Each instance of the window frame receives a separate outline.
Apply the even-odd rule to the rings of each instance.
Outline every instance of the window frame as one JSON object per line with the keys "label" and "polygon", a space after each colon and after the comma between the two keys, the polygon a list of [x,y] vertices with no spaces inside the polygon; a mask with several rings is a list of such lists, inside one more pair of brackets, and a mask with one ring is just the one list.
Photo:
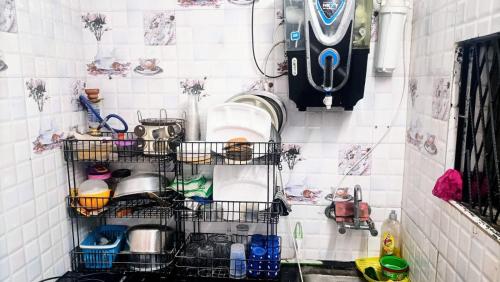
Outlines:
{"label": "window frame", "polygon": [[[463,195],[461,205],[484,221],[491,228],[500,231],[500,107],[500,32],[490,35],[459,42],[457,48],[459,65],[458,84],[458,117],[454,167],[461,172],[463,177]],[[479,133],[482,133],[479,143],[477,139]],[[482,194],[486,188],[486,199]],[[479,171],[482,165],[483,172]],[[482,183],[486,180],[486,185]]]}

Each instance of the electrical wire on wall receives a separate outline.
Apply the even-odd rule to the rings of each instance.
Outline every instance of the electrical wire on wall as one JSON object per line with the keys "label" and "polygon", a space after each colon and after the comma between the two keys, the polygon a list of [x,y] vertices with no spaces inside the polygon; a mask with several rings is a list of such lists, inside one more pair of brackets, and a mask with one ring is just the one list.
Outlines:
{"label": "electrical wire on wall", "polygon": [[277,76],[268,75],[265,71],[269,57],[274,49],[274,48],[280,44],[284,43],[284,41],[281,41],[277,43],[274,43],[274,33],[273,36],[273,45],[270,50],[266,57],[265,61],[264,70],[262,70],[257,61],[255,51],[254,27],[254,20],[255,4],[255,0],[252,1],[251,12],[251,43],[253,59],[256,66],[260,73],[266,77],[267,78],[278,78],[286,75],[289,73],[285,72]]}

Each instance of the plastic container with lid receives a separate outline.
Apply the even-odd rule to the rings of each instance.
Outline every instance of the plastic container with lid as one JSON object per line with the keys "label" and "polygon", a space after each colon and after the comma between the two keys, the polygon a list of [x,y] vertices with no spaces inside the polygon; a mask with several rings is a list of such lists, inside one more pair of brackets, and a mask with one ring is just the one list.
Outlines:
{"label": "plastic container with lid", "polygon": [[235,243],[231,245],[230,254],[230,270],[229,277],[233,279],[241,279],[246,277],[247,270],[246,265],[246,261],[245,248],[243,244],[239,243]]}
{"label": "plastic container with lid", "polygon": [[88,209],[99,209],[105,206],[109,202],[110,194],[110,190],[107,183],[102,180],[93,179],[89,179],[81,183],[78,189],[78,201],[81,207]]}
{"label": "plastic container with lid", "polygon": [[400,257],[401,242],[401,238],[400,233],[401,227],[399,222],[397,219],[397,215],[395,209],[390,212],[389,218],[384,221],[382,225],[381,231],[380,252],[380,257],[389,256],[396,256]]}

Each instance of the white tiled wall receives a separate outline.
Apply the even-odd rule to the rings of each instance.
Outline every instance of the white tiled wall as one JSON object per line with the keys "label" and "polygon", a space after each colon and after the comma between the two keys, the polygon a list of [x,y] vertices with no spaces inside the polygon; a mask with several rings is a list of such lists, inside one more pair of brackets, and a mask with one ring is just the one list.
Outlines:
{"label": "white tiled wall", "polygon": [[[41,155],[31,154],[31,142],[36,137],[39,123],[38,116],[25,92],[24,79],[33,77],[47,80],[49,93],[52,97],[47,115],[56,117],[64,130],[80,122],[81,114],[71,113],[68,106],[71,94],[70,85],[77,78],[86,78],[89,87],[99,87],[103,96],[105,112],[115,112],[125,117],[132,126],[136,123],[135,110],[142,110],[144,116],[157,115],[160,106],[174,112],[182,108],[183,98],[178,84],[182,79],[207,77],[207,92],[210,96],[201,101],[202,109],[248,88],[259,76],[252,62],[250,44],[250,6],[235,6],[223,0],[220,8],[179,8],[174,0],[161,1],[111,0],[16,0],[20,28],[18,34],[0,33],[0,46],[10,67],[8,71],[0,74],[0,132],[13,132],[0,139],[0,192],[0,281],[36,281],[43,277],[60,274],[69,268],[69,248],[68,225],[64,203],[67,187],[63,160],[60,151],[45,152]],[[379,76],[372,70],[374,42],[369,60],[365,95],[352,112],[298,112],[294,104],[287,99],[287,78],[274,79],[274,92],[283,98],[288,108],[289,120],[283,135],[284,142],[302,145],[302,161],[298,163],[294,171],[294,176],[308,175],[311,187],[330,193],[331,186],[336,186],[341,177],[338,173],[339,149],[348,144],[373,144],[378,141],[389,125],[404,87],[403,60],[393,76]],[[367,232],[349,231],[344,235],[339,235],[335,224],[324,216],[324,206],[296,206],[291,215],[281,221],[279,228],[285,240],[283,257],[293,257],[286,220],[291,221],[292,228],[296,221],[301,221],[304,228],[304,241],[301,258],[339,260],[348,260],[378,253],[378,238],[371,238]],[[405,147],[406,101],[391,132],[372,155],[371,175],[347,177],[343,185],[361,184],[364,199],[372,204],[372,216],[379,227],[392,208],[400,212],[403,181],[403,166]],[[158,57],[164,73],[153,77],[144,77],[131,72],[127,77],[97,77],[85,74],[86,64],[90,62],[96,53],[96,42],[80,21],[80,15],[88,10],[107,14],[112,30],[103,35],[103,45],[116,48],[116,52],[135,67],[140,57]],[[163,47],[143,46],[143,11],[174,10],[177,22],[177,41],[176,45]],[[256,48],[260,64],[271,45],[274,29],[278,22],[275,16],[283,1],[261,0],[256,5]],[[275,70],[276,63],[283,60],[283,49],[279,48],[269,64],[269,69]],[[407,24],[407,51],[408,55],[411,25]],[[278,29],[277,36],[282,37],[282,32]]]}
{"label": "white tiled wall", "polygon": [[[178,85],[182,79],[207,77],[206,91],[210,96],[201,101],[202,109],[226,99],[247,89],[249,85],[260,77],[251,57],[250,6],[238,6],[222,0],[219,8],[194,7],[180,8],[175,1],[140,1],[140,6],[137,1],[81,0],[82,12],[99,12],[108,16],[111,30],[103,35],[103,43],[117,52],[126,61],[132,63],[132,68],[138,65],[138,57],[159,58],[164,72],[152,77],[145,77],[132,72],[126,77],[87,76],[88,86],[101,88],[104,99],[104,110],[109,113],[114,112],[126,117],[130,124],[136,124],[136,110],[140,109],[145,115],[157,117],[161,106],[173,112],[182,108],[184,98]],[[339,150],[347,144],[373,144],[378,141],[389,125],[402,94],[404,84],[402,59],[395,74],[391,76],[377,75],[372,69],[374,48],[369,57],[365,95],[352,112],[298,112],[294,104],[287,99],[287,79],[283,78],[273,80],[275,93],[282,97],[287,106],[289,117],[288,124],[282,135],[284,142],[302,145],[304,160],[298,163],[294,170],[294,176],[308,176],[310,187],[330,193],[332,186],[336,186],[341,177],[338,167]],[[296,221],[301,221],[304,227],[303,258],[351,261],[357,257],[378,254],[378,238],[373,238],[365,231],[348,231],[346,235],[339,235],[335,224],[324,216],[324,206],[295,206],[289,217],[282,220],[278,230],[285,238],[284,257],[294,257],[290,244],[287,220],[291,221],[292,229]],[[373,216],[378,228],[392,208],[400,212],[402,192],[406,112],[406,99],[392,130],[373,154],[371,174],[366,176],[349,176],[343,184],[352,187],[356,184],[362,185],[364,199],[372,204]],[[177,33],[176,44],[171,46],[145,46],[143,38],[143,13],[151,11],[169,11],[175,10]],[[282,0],[261,0],[256,3],[255,20],[256,54],[261,65],[266,53],[272,45],[273,32],[279,21],[275,14],[282,9]],[[96,51],[96,40],[90,32],[84,31],[84,54],[86,63],[92,61]],[[268,70],[275,70],[276,63],[284,60],[281,45],[269,63]],[[407,26],[407,53],[408,55],[411,25],[410,21]],[[276,37],[283,38],[283,32],[281,28],[276,32]]]}
{"label": "white tiled wall", "polygon": [[[81,45],[82,37],[79,8],[79,1],[57,0],[16,0],[16,7],[19,33],[0,32],[0,48],[9,67],[7,71],[0,73],[0,177],[0,281],[36,281],[63,273],[69,268],[69,257],[70,229],[66,214],[65,197],[67,190],[65,164],[60,150],[47,151],[41,154],[32,153],[33,142],[38,135],[40,125],[53,118],[62,130],[81,122],[81,114],[71,112],[69,103],[71,96],[71,86],[76,77],[83,77],[81,62],[82,52]],[[34,103],[28,96],[25,86],[25,79],[38,78],[45,80],[50,98],[45,107],[42,121]]]}
{"label": "white tiled wall", "polygon": [[[452,107],[450,120],[443,121],[432,118],[431,114],[433,94],[436,80],[441,78],[452,82],[455,42],[500,31],[500,1],[492,0],[480,0],[464,1],[446,0],[432,1],[414,0],[411,77],[417,81],[418,95],[414,107],[408,106],[408,124],[417,119],[421,121],[423,131],[436,135],[438,155],[432,156],[410,144],[406,145],[404,186],[403,195],[404,256],[411,262],[411,281],[500,281],[500,244],[489,237],[460,212],[449,204],[435,197],[431,193],[435,181],[447,168],[453,166],[454,142],[456,135],[455,127],[456,103]],[[453,82],[451,92],[456,94]]]}

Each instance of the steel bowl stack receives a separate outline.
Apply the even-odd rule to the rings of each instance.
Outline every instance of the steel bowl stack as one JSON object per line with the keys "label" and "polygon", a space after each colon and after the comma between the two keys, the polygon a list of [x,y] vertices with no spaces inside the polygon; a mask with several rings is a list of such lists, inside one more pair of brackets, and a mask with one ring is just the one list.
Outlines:
{"label": "steel bowl stack", "polygon": [[252,90],[250,91],[244,92],[236,95],[228,99],[226,102],[230,102],[247,104],[255,106],[260,108],[268,112],[271,117],[273,125],[277,132],[281,133],[286,123],[287,119],[287,112],[284,104],[277,95],[266,91],[258,90]]}

